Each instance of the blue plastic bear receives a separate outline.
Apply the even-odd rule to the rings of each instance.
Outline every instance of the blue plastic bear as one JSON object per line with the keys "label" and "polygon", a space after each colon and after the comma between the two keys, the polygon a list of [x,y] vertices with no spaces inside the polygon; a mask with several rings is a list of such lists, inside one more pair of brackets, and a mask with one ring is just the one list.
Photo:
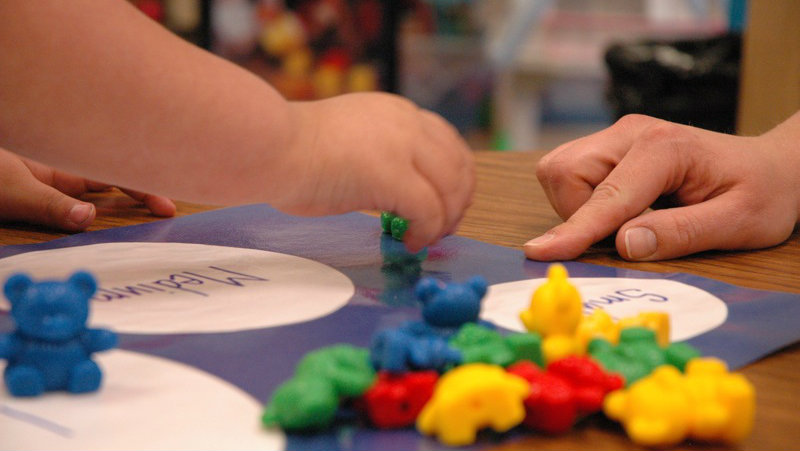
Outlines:
{"label": "blue plastic bear", "polygon": [[100,368],[91,358],[92,353],[111,349],[117,345],[117,335],[111,331],[103,329],[90,329],[86,327],[89,311],[89,300],[96,291],[97,285],[93,276],[86,272],[76,272],[67,281],[49,280],[35,282],[25,274],[17,274],[8,279],[4,287],[4,292],[11,304],[10,316],[17,326],[14,332],[0,335],[0,357],[8,360],[4,373],[4,381],[10,393],[15,396],[37,396],[46,391],[65,390],[72,393],[82,393],[95,391],[100,387],[102,376]]}
{"label": "blue plastic bear", "polygon": [[433,370],[442,371],[462,363],[462,356],[459,350],[449,345],[447,339],[449,333],[444,333],[421,321],[408,321],[395,328],[384,329],[374,335],[370,348],[370,356],[372,364],[376,369],[397,373],[419,370]]}
{"label": "blue plastic bear", "polygon": [[482,300],[487,290],[487,282],[482,276],[473,276],[464,283],[445,283],[431,277],[422,278],[417,284],[415,290],[416,297],[423,303],[422,315],[425,322],[435,327],[446,328],[457,328],[469,322],[477,322],[480,313]]}
{"label": "blue plastic bear", "polygon": [[463,324],[478,322],[482,299],[487,290],[487,282],[482,276],[474,276],[464,283],[445,283],[430,277],[422,278],[415,287],[415,295],[423,303],[422,312],[423,321],[409,321],[395,328],[381,330],[374,335],[370,349],[371,361],[376,369],[397,372],[431,369],[442,371],[461,363],[463,358],[461,352],[448,343],[448,339],[454,335]]}

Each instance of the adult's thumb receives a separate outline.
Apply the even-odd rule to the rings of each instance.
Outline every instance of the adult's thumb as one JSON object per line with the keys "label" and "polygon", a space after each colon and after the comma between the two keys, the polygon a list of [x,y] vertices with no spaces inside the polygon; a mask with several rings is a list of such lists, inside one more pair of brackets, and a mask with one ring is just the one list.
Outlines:
{"label": "adult's thumb", "polygon": [[708,250],[722,250],[756,248],[779,243],[781,238],[776,235],[774,240],[767,239],[758,221],[748,217],[722,196],[693,205],[652,211],[632,219],[621,226],[616,237],[616,247],[621,257],[634,261],[652,261],[676,258]]}

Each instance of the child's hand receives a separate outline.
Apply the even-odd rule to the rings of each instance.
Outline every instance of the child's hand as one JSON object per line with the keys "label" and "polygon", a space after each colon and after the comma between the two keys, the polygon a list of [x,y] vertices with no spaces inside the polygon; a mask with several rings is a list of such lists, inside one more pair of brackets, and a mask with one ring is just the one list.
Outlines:
{"label": "child's hand", "polygon": [[[560,146],[542,159],[537,169],[537,175],[555,211],[567,221],[524,246],[526,256],[538,260],[563,260],[577,257],[593,244],[617,231],[616,247],[621,257],[630,260],[655,260],[672,258],[712,249],[753,249],[775,245],[788,238],[797,222],[800,199],[800,140],[800,113],[779,127],[760,137],[740,137],[712,132],[643,116],[626,116],[608,129]],[[660,210],[647,211],[651,206]]]}
{"label": "child's hand", "polygon": [[[93,204],[79,201],[76,197],[88,192],[105,191],[110,186],[57,171],[34,161],[21,158],[0,148],[0,221],[19,221],[47,226],[66,231],[80,231],[89,226],[97,214]],[[158,196],[150,195],[128,190],[121,190],[131,197],[143,203],[154,214],[160,216],[172,216],[175,212],[175,205],[171,200]]]}
{"label": "child's hand", "polygon": [[285,189],[281,196],[272,202],[274,206],[290,214],[309,215],[337,214],[353,210],[381,210],[390,211],[409,220],[410,227],[405,236],[405,242],[410,251],[416,251],[455,230],[465,210],[470,204],[475,182],[473,159],[469,148],[453,127],[436,114],[420,109],[410,102],[389,94],[370,93],[345,95],[321,101],[292,104],[297,116],[296,133],[291,150],[278,158],[276,174]]}

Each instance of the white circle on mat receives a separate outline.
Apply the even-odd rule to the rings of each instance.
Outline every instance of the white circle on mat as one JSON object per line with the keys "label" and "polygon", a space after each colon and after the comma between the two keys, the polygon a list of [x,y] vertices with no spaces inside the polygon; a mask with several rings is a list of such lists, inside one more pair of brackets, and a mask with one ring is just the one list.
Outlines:
{"label": "white circle on mat", "polygon": [[[97,244],[24,253],[0,260],[0,283],[4,283],[11,274],[21,272],[29,274],[34,280],[49,279],[65,279],[78,269],[87,270],[96,277],[99,289],[92,299],[90,323],[96,327],[108,327],[118,332],[139,333],[204,333],[237,331],[298,323],[327,315],[345,305],[355,292],[354,284],[347,276],[327,265],[301,257],[260,250],[199,244],[126,242]],[[9,310],[8,302],[4,297],[0,302],[0,309]]]}
{"label": "white circle on mat", "polygon": [[[727,306],[721,299],[699,288],[679,282],[663,279],[608,278],[569,278],[579,291],[584,305],[584,313],[589,313],[594,309],[603,309],[616,319],[632,316],[642,312],[664,312],[670,314],[671,341],[682,341],[709,331],[724,323],[727,316]],[[538,278],[491,285],[483,302],[481,317],[498,325],[511,330],[524,331],[524,327],[519,317],[520,312],[528,308],[533,292],[547,279]]]}
{"label": "white circle on mat", "polygon": [[0,450],[141,450],[284,449],[286,441],[285,435],[277,429],[262,427],[260,420],[263,407],[257,400],[225,381],[192,367],[166,359],[120,350],[114,350],[93,356],[104,372],[103,386],[95,393],[75,395],[64,392],[50,392],[34,398],[13,398],[4,389],[0,395]]}

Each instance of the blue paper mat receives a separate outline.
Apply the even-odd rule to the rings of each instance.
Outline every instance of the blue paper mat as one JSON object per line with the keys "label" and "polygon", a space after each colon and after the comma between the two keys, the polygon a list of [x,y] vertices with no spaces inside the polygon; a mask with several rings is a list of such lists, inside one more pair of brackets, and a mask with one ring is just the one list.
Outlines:
{"label": "blue paper mat", "polygon": [[[263,405],[278,384],[290,377],[299,358],[312,349],[343,342],[366,347],[375,329],[419,316],[411,288],[418,277],[431,275],[446,280],[462,281],[479,273],[492,285],[544,278],[549,264],[526,260],[522,252],[461,237],[448,237],[429,249],[427,259],[417,266],[392,266],[386,264],[396,243],[381,233],[378,218],[356,213],[322,218],[292,217],[260,204],[213,211],[151,223],[80,234],[36,245],[6,246],[0,249],[0,257],[20,256],[25,253],[108,243],[189,243],[266,251],[300,257],[332,267],[351,281],[355,292],[343,305],[322,316],[290,324],[217,332],[148,333],[120,331],[121,349],[164,358],[194,367],[234,384]],[[733,368],[738,368],[800,339],[795,319],[800,318],[800,295],[748,289],[689,274],[659,274],[570,262],[565,263],[571,278],[643,279],[649,281],[669,280],[706,292],[725,303],[724,323],[688,340],[705,354],[723,358]],[[344,426],[326,434],[287,436],[286,449],[351,449],[356,450],[435,449],[443,446],[410,430],[384,431]],[[206,294],[196,281],[205,276],[205,283],[256,284],[255,275],[209,265],[215,277],[178,268],[163,280],[187,290],[197,290],[198,303]],[[622,287],[613,298],[601,296],[592,300],[595,307],[625,301],[642,290]],[[0,333],[12,328],[7,312],[0,312]],[[140,284],[140,290],[127,298],[140,297],[145,286],[157,290],[166,284]],[[0,423],[7,421],[2,408],[5,397],[0,399]],[[195,286],[190,287],[186,274],[194,274]],[[106,287],[107,293],[122,293],[118,287]],[[475,448],[491,444],[481,440]]]}

